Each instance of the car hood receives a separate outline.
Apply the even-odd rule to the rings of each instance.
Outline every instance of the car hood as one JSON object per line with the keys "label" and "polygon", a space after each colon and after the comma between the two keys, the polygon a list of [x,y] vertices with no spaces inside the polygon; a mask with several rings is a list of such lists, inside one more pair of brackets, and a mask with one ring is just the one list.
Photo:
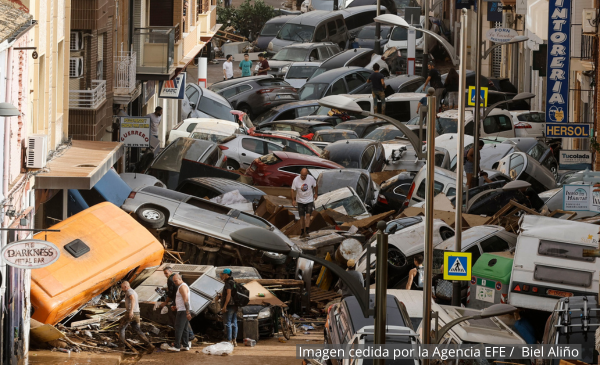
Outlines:
{"label": "car hood", "polygon": [[270,60],[268,61],[270,69],[277,68],[279,69],[282,68],[282,67],[291,65],[294,61],[282,61],[274,60]]}
{"label": "car hood", "polygon": [[261,49],[262,50],[267,49],[269,42],[276,36],[259,36],[257,39],[256,43],[257,47]]}

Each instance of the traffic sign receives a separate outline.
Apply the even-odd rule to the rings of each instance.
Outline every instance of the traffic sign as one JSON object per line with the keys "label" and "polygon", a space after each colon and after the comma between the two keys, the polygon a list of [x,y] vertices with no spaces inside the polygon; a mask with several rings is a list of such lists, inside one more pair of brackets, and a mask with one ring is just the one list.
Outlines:
{"label": "traffic sign", "polygon": [[545,135],[548,138],[589,138],[591,134],[590,131],[590,124],[578,123],[546,123],[545,130],[546,128]]}
{"label": "traffic sign", "polygon": [[471,280],[472,254],[470,253],[444,252],[444,270],[443,274],[444,280],[448,280],[467,281]]}
{"label": "traffic sign", "polygon": [[[483,102],[479,105],[487,108],[487,104],[488,88],[486,87],[480,87],[480,98]],[[476,96],[475,90],[475,86],[470,86],[468,92],[469,97],[468,100],[468,105],[471,106],[475,106],[475,94]]]}

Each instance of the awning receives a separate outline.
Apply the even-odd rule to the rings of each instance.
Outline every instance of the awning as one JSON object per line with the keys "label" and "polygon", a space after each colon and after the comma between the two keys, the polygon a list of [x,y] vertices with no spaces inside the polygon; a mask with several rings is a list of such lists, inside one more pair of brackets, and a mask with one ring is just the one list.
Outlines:
{"label": "awning", "polygon": [[35,179],[35,189],[91,189],[118,160],[123,155],[124,149],[123,144],[118,142],[78,141],[72,141],[72,144],[63,154],[49,162],[45,169],[49,172],[44,172],[37,175]]}

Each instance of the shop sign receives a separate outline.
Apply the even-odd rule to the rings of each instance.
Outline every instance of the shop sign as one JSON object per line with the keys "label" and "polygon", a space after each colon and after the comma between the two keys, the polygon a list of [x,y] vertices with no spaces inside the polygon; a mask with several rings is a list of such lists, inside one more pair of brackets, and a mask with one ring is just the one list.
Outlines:
{"label": "shop sign", "polygon": [[[547,60],[546,112],[547,122],[562,123],[567,122],[568,110],[569,74],[570,48],[570,18],[571,0],[549,0],[549,6]],[[568,137],[560,135],[554,137]]]}
{"label": "shop sign", "polygon": [[545,136],[548,138],[590,138],[590,124],[576,123],[546,123],[545,128],[546,131]]}
{"label": "shop sign", "polygon": [[489,30],[486,34],[486,38],[490,41],[496,43],[504,43],[508,42],[519,34],[513,29],[507,28],[494,28]]}
{"label": "shop sign", "polygon": [[8,245],[2,249],[1,255],[4,262],[11,266],[23,269],[36,269],[45,267],[57,261],[60,256],[60,251],[58,247],[52,243],[47,241],[34,239],[28,239],[26,240],[18,241]]}
{"label": "shop sign", "polygon": [[186,73],[182,71],[178,76],[171,80],[160,81],[159,87],[158,98],[177,99],[184,99],[184,94],[186,83]]}
{"label": "shop sign", "polygon": [[150,147],[150,117],[120,117],[120,137],[119,141],[123,143],[125,147]]}

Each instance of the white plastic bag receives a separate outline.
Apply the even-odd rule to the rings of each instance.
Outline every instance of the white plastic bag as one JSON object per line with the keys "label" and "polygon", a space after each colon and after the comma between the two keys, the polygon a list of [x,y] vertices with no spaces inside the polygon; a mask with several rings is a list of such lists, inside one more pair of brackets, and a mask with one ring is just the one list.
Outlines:
{"label": "white plastic bag", "polygon": [[211,201],[220,204],[228,206],[233,204],[248,203],[248,201],[240,194],[239,190],[234,190],[232,191],[231,191],[213,198],[209,200]]}
{"label": "white plastic bag", "polygon": [[204,354],[212,355],[216,355],[219,356],[225,354],[229,355],[233,352],[234,346],[229,342],[221,342],[216,344],[212,345],[206,347],[202,350]]}
{"label": "white plastic bag", "polygon": [[163,315],[168,313],[168,307],[166,306],[162,308],[161,313]]}

